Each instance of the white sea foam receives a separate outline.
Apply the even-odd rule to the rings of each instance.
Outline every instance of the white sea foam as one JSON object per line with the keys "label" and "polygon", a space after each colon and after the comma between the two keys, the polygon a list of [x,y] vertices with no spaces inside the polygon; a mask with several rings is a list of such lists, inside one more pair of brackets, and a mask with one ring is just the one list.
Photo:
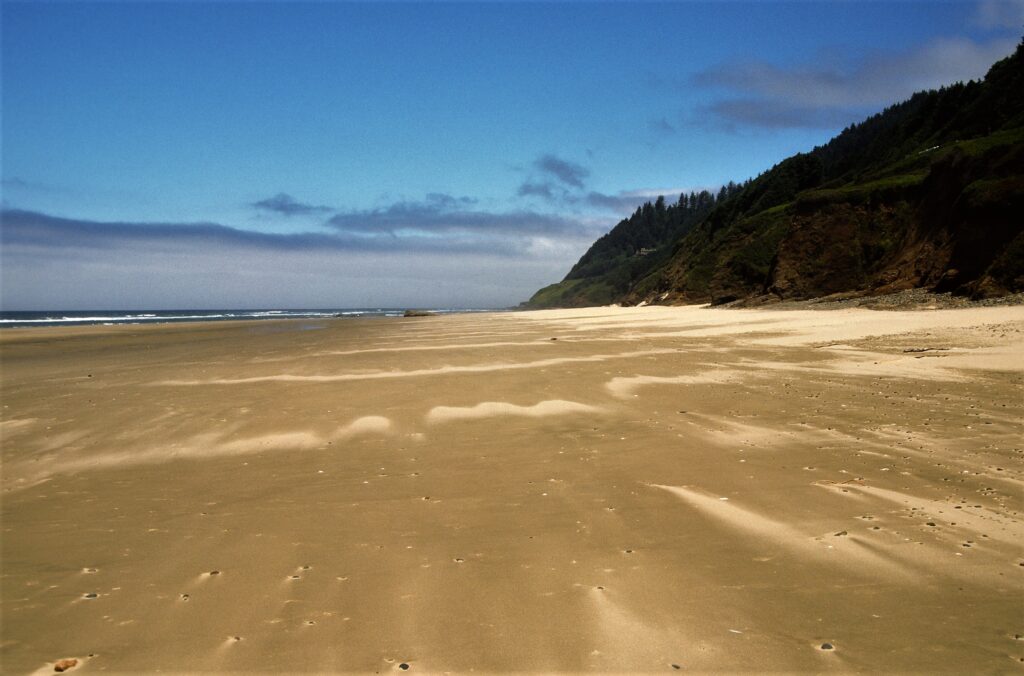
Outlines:
{"label": "white sea foam", "polygon": [[200,311],[170,312],[147,312],[116,314],[98,314],[78,315],[56,312],[52,313],[38,312],[10,312],[0,319],[0,327],[71,324],[150,323],[201,320],[245,319],[322,318],[341,316],[350,317],[373,316],[398,316],[402,313],[380,309],[351,309],[347,310],[263,310],[212,311],[206,314]]}

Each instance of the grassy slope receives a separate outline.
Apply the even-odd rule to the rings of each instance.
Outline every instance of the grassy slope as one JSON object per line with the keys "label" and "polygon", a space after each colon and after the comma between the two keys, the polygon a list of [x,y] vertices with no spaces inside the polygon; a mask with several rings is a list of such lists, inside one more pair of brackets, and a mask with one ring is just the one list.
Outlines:
{"label": "grassy slope", "polygon": [[[846,275],[847,279],[832,279],[817,288],[804,288],[797,296],[859,289],[870,282],[881,288],[886,280],[875,277],[888,263],[892,263],[901,246],[910,245],[926,214],[942,205],[961,214],[960,226],[971,221],[970,214],[986,215],[989,221],[974,223],[975,229],[984,229],[1017,213],[1024,190],[1022,151],[1024,147],[1024,127],[969,140],[954,142],[927,153],[914,153],[863,175],[864,179],[828,188],[813,188],[798,192],[792,200],[728,222],[723,228],[711,223],[702,224],[680,242],[673,259],[635,284],[629,300],[655,300],[667,293],[670,300],[723,301],[772,291],[773,267],[780,257],[780,248],[797,239],[792,230],[797,227],[805,231],[819,225],[818,237],[832,245],[819,247],[801,268],[806,276],[825,279],[827,271],[815,268],[836,265],[835,277]],[[1012,251],[1004,251],[994,270],[976,270],[977,274],[989,274],[1002,290],[1020,290],[1019,272]],[[962,168],[953,182],[939,180],[953,166]],[[996,240],[1005,245],[1020,235],[1003,233]],[[842,246],[847,249],[845,258],[857,258],[854,262],[837,260],[837,253]],[[852,227],[851,232],[841,232],[843,224]]]}

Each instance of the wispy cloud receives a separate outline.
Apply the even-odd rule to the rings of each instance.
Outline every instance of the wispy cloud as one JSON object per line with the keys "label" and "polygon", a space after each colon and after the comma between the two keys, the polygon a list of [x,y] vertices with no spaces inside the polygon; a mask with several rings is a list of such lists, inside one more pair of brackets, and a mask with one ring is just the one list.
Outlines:
{"label": "wispy cloud", "polygon": [[[150,223],[104,222],[58,217],[31,211],[5,209],[0,214],[0,306],[9,309],[89,307],[236,307],[277,305],[292,307],[360,307],[385,304],[445,305],[450,304],[489,306],[513,304],[528,297],[537,288],[562,274],[593,240],[593,225],[582,222],[551,232],[534,222],[531,234],[515,228],[515,215],[472,231],[423,230],[394,233],[339,230],[290,234],[260,233],[212,223]],[[439,196],[432,201],[452,204]]]}
{"label": "wispy cloud", "polygon": [[144,246],[155,250],[212,247],[274,251],[433,252],[485,254],[503,256],[526,256],[542,249],[559,248],[557,242],[568,242],[570,249],[600,233],[600,223],[526,211],[498,213],[460,209],[474,202],[470,199],[432,193],[423,202],[399,202],[382,209],[339,213],[328,220],[328,231],[285,234],[259,232],[211,223],[156,223],[106,222],[58,217],[26,210],[4,209],[1,213],[0,245],[10,251],[19,246],[51,251],[91,249],[114,250]]}
{"label": "wispy cloud", "polygon": [[586,197],[587,202],[592,206],[605,209],[619,213],[629,213],[646,200],[638,196],[621,193],[613,195],[594,191],[591,191]]}
{"label": "wispy cloud", "polygon": [[17,176],[9,176],[0,180],[0,186],[5,191],[10,190],[43,193],[48,193],[65,192],[64,188],[40,182],[26,180]]}
{"label": "wispy cloud", "polygon": [[262,210],[276,213],[288,216],[297,215],[304,215],[322,213],[327,213],[333,211],[331,207],[320,205],[314,205],[298,202],[291,196],[285,193],[280,193],[272,197],[252,203],[252,207]]}
{"label": "wispy cloud", "polygon": [[578,203],[582,192],[585,187],[585,181],[590,175],[590,170],[582,165],[561,158],[551,153],[539,157],[531,164],[535,172],[521,183],[517,191],[518,197],[539,197],[551,203],[573,204]]}
{"label": "wispy cloud", "polygon": [[469,198],[433,193],[418,201],[399,201],[378,209],[349,211],[336,214],[327,221],[328,225],[344,233],[371,234],[385,233],[394,236],[403,236],[419,234],[436,235],[443,233],[482,236],[510,236],[541,235],[548,236],[583,235],[592,233],[592,229],[581,221],[561,216],[524,210],[508,212],[491,212],[471,208],[475,201]]}
{"label": "wispy cloud", "polygon": [[736,131],[743,128],[755,127],[773,129],[801,128],[828,129],[840,128],[871,112],[872,107],[860,107],[855,111],[842,107],[830,107],[798,106],[781,100],[752,98],[742,98],[718,101],[702,108],[702,114],[712,116],[719,126],[729,131]]}
{"label": "wispy cloud", "polygon": [[672,134],[676,132],[676,127],[663,116],[658,118],[649,120],[648,123],[649,128],[659,136],[664,136]]}
{"label": "wispy cloud", "polygon": [[730,126],[777,128],[784,127],[824,127],[839,126],[854,121],[866,111],[897,102],[917,91],[982,77],[994,62],[1012,52],[1017,40],[1000,38],[979,43],[963,37],[937,40],[912,50],[899,53],[878,53],[851,65],[831,63],[784,67],[761,61],[741,62],[717,66],[694,75],[692,84],[724,92],[727,96],[701,109],[702,114]]}
{"label": "wispy cloud", "polygon": [[[654,199],[661,194],[674,201],[684,189],[669,189],[643,188],[607,193],[595,190],[587,190],[585,179],[589,178],[591,172],[585,167],[550,154],[545,154],[534,160],[533,167],[538,171],[520,184],[517,193],[519,197],[543,199],[554,207],[573,211],[610,212],[616,215],[629,214],[645,202]],[[660,134],[671,133],[675,130],[664,117],[651,123],[656,128],[660,127]]]}
{"label": "wispy cloud", "polygon": [[584,180],[590,175],[590,171],[581,165],[558,157],[552,154],[546,154],[534,161],[534,166],[542,172],[569,186],[582,189],[584,185]]}
{"label": "wispy cloud", "polygon": [[0,215],[3,225],[0,235],[0,242],[4,247],[29,246],[50,250],[94,248],[115,249],[137,245],[162,246],[203,246],[224,245],[281,250],[294,250],[328,248],[366,248],[364,243],[316,233],[290,234],[271,234],[233,228],[213,223],[154,223],[108,222],[58,217],[37,212],[6,208]]}
{"label": "wispy cloud", "polygon": [[550,181],[546,182],[526,181],[521,184],[517,191],[517,195],[521,197],[534,196],[543,198],[550,201],[555,200],[561,194],[567,194],[567,191],[556,191],[555,187]]}
{"label": "wispy cloud", "polygon": [[438,237],[426,232],[405,232],[399,237],[384,232],[359,229],[336,232],[310,232],[289,234],[256,232],[212,223],[146,223],[102,222],[56,217],[36,212],[7,209],[0,214],[4,225],[0,233],[0,245],[10,250],[18,246],[46,250],[54,252],[93,249],[117,250],[145,246],[153,250],[176,250],[196,248],[260,249],[270,251],[305,251],[370,252],[393,251],[480,253],[499,255],[520,255],[529,250],[530,243],[515,231],[505,232],[503,237]]}
{"label": "wispy cloud", "polygon": [[586,196],[587,203],[593,206],[606,209],[621,214],[630,214],[643,204],[654,200],[659,196],[664,196],[667,201],[671,203],[676,202],[681,194],[693,191],[699,192],[710,188],[700,187],[694,188],[677,187],[673,188],[644,188],[622,191],[612,194],[608,194],[595,191],[589,192]]}
{"label": "wispy cloud", "polygon": [[978,5],[975,14],[972,18],[972,23],[985,29],[1011,29],[1019,32],[1024,26],[1024,0],[982,0]]}

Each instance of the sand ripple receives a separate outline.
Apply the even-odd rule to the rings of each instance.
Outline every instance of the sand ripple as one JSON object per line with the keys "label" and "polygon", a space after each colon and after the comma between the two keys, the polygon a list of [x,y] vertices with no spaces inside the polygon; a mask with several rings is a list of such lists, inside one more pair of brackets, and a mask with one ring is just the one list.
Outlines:
{"label": "sand ripple", "polygon": [[543,417],[579,413],[594,413],[601,412],[600,408],[576,402],[563,400],[545,400],[531,406],[522,406],[504,402],[483,402],[471,407],[456,407],[440,406],[432,408],[427,414],[426,419],[428,423],[440,423],[459,420],[471,420],[502,416]]}
{"label": "sand ripple", "polygon": [[734,530],[755,538],[762,543],[767,542],[781,547],[802,558],[832,563],[855,569],[869,567],[902,577],[908,573],[904,566],[864,547],[853,537],[831,538],[832,542],[825,544],[789,525],[754,511],[733,504],[728,498],[712,496],[696,490],[682,487],[650,484],[654,487],[670,492],[706,516]]}
{"label": "sand ripple", "polygon": [[87,471],[155,464],[185,459],[197,460],[278,451],[310,450],[324,447],[330,443],[370,434],[383,434],[391,431],[392,423],[388,418],[381,416],[363,416],[327,434],[321,434],[311,431],[298,431],[261,435],[225,441],[225,435],[207,433],[194,436],[182,443],[114,452],[63,457],[59,455],[45,462],[21,463],[9,468],[6,480],[16,477],[11,488],[24,489],[58,474],[72,474]]}
{"label": "sand ripple", "polygon": [[482,373],[513,370],[540,368],[571,363],[599,362],[614,359],[671,353],[677,351],[673,349],[653,349],[610,354],[546,359],[527,362],[517,362],[511,363],[501,362],[461,366],[451,366],[403,371],[381,371],[366,373],[353,373],[330,375],[307,375],[283,374],[227,379],[183,380],[168,380],[152,383],[153,385],[170,386],[226,385],[249,384],[268,382],[299,382],[322,383],[370,380],[467,373]]}
{"label": "sand ripple", "polygon": [[695,385],[700,384],[719,384],[731,382],[736,378],[736,372],[729,370],[719,370],[698,375],[656,376],[641,375],[626,377],[616,377],[607,382],[605,386],[616,397],[626,397],[632,395],[636,389],[646,385],[673,384]]}

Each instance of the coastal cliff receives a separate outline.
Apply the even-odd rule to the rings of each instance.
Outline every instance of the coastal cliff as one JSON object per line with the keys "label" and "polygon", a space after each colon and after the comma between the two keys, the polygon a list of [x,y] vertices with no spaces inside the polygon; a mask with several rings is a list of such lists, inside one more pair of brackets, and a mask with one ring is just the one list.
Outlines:
{"label": "coastal cliff", "polygon": [[592,245],[563,281],[538,290],[526,307],[559,307],[623,303],[763,302],[820,297],[837,293],[872,295],[918,287],[982,299],[1024,290],[1024,42],[1014,54],[994,64],[984,79],[919,93],[847,129],[823,146],[788,158],[751,181],[724,186],[717,194],[681,195],[677,203],[647,203]]}

